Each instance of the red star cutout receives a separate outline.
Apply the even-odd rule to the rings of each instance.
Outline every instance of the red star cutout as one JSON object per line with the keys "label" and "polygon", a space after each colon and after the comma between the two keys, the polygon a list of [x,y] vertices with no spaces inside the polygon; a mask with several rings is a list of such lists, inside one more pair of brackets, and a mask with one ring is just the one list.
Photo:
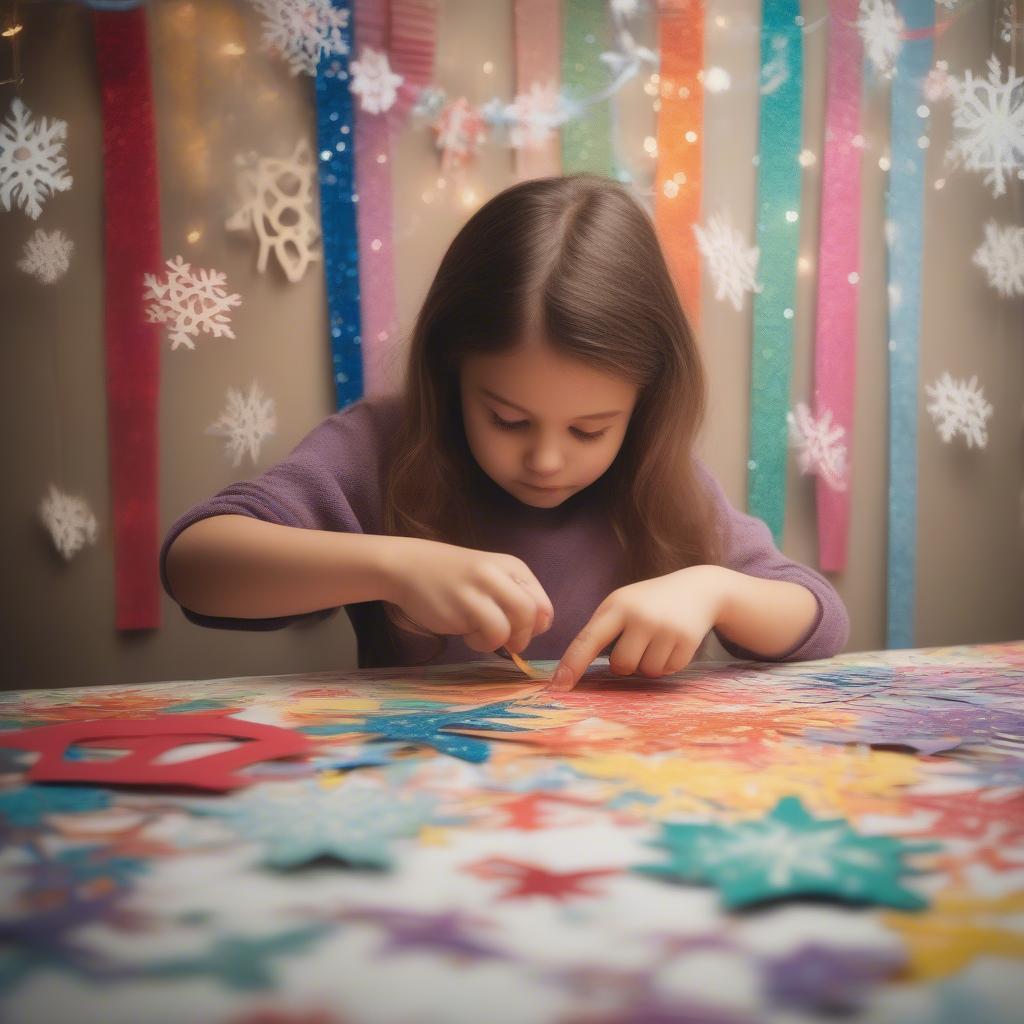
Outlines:
{"label": "red star cutout", "polygon": [[499,899],[518,899],[534,896],[547,896],[558,903],[573,897],[596,897],[600,894],[587,887],[594,879],[621,873],[616,869],[595,869],[567,872],[552,871],[544,867],[499,857],[493,857],[471,864],[465,869],[478,877],[489,880],[508,880],[513,886],[501,895]]}

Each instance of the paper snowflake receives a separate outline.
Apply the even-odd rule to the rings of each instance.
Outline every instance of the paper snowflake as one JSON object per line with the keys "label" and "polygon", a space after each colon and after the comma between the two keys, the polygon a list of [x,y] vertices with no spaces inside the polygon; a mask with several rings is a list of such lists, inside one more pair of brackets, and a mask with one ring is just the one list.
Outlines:
{"label": "paper snowflake", "polygon": [[847,458],[846,445],[841,441],[846,432],[841,425],[832,424],[832,411],[826,408],[819,419],[814,418],[808,406],[802,402],[797,404],[795,411],[787,412],[786,416],[789,427],[791,445],[797,448],[799,468],[803,474],[818,474],[833,490],[846,490]]}
{"label": "paper snowflake", "polygon": [[190,337],[197,337],[201,329],[214,337],[234,337],[226,311],[241,304],[241,296],[227,293],[225,287],[225,274],[214,270],[201,270],[196,275],[180,255],[166,262],[167,272],[162,278],[147,273],[144,277],[146,288],[143,298],[156,300],[147,309],[147,319],[151,322],[167,323],[171,326],[172,351],[182,344],[191,349],[196,348]]}
{"label": "paper snowflake", "polygon": [[742,233],[732,227],[727,214],[712,214],[707,227],[693,224],[700,251],[707,261],[709,270],[716,283],[715,299],[722,300],[727,297],[737,311],[742,310],[745,292],[760,290],[755,278],[759,256],[759,248],[748,246]]}
{"label": "paper snowflake", "polygon": [[23,257],[17,264],[18,268],[35,277],[43,284],[52,284],[64,276],[69,269],[74,243],[60,231],[47,232],[38,228],[25,244]]}
{"label": "paper snowflake", "polygon": [[550,83],[544,86],[534,81],[528,93],[521,93],[516,96],[508,111],[511,121],[509,133],[509,144],[516,149],[534,149],[543,145],[552,135],[553,130],[565,119],[559,112],[559,97],[557,89]]}
{"label": "paper snowflake", "polygon": [[865,54],[878,72],[887,77],[891,77],[895,69],[896,61],[902,47],[902,34],[904,23],[890,0],[860,0],[857,28],[865,48]]}
{"label": "paper snowflake", "polygon": [[631,17],[637,13],[638,4],[638,0],[611,0],[611,8],[614,13],[622,17]]}
{"label": "paper snowflake", "polygon": [[67,131],[67,122],[54,118],[51,123],[43,117],[38,124],[33,122],[31,113],[18,96],[13,98],[7,120],[0,127],[0,201],[6,211],[10,211],[15,204],[23,208],[31,219],[37,219],[42,211],[41,203],[58,191],[67,191],[72,187],[73,179],[67,172],[63,146]]}
{"label": "paper snowflake", "polygon": [[227,390],[227,405],[216,422],[206,428],[207,435],[219,435],[228,437],[224,450],[233,460],[233,466],[239,466],[244,455],[248,453],[254,465],[258,461],[262,443],[265,437],[273,435],[276,430],[275,404],[273,399],[265,399],[261,388],[254,379],[246,396],[232,387]]}
{"label": "paper snowflake", "polygon": [[935,422],[944,442],[949,443],[956,434],[962,434],[970,447],[985,447],[987,443],[986,421],[995,410],[985,399],[982,389],[977,386],[977,376],[972,376],[968,382],[953,379],[947,370],[933,385],[926,386],[926,392],[932,400],[926,407]]}
{"label": "paper snowflake", "polygon": [[771,45],[774,54],[770,60],[766,61],[761,69],[759,91],[763,95],[770,95],[777,91],[790,77],[790,67],[788,51],[789,43],[788,38],[783,34],[772,36]]}
{"label": "paper snowflake", "polygon": [[791,896],[826,896],[849,902],[887,905],[909,910],[927,906],[927,900],[900,885],[900,876],[909,870],[901,861],[905,854],[937,850],[937,844],[908,844],[891,836],[861,836],[843,819],[818,819],[809,814],[798,797],[787,796],[764,818],[728,824],[662,824],[662,838],[649,844],[667,849],[671,860],[667,864],[637,866],[635,871],[717,886],[726,906],[731,908]]}
{"label": "paper snowflake", "polygon": [[348,27],[349,8],[335,8],[330,0],[250,0],[263,18],[263,45],[265,50],[278,53],[287,61],[293,76],[302,73],[315,76],[319,62],[324,56],[347,55],[348,48],[341,31]]}
{"label": "paper snowflake", "polygon": [[51,483],[49,493],[40,506],[40,514],[43,522],[50,534],[57,549],[65,559],[70,560],[86,543],[94,544],[97,538],[98,522],[84,499],[64,493]]}
{"label": "paper snowflake", "polygon": [[408,794],[355,781],[325,789],[315,782],[277,786],[263,785],[243,796],[213,803],[192,805],[198,813],[216,816],[246,839],[260,843],[263,849],[262,863],[275,867],[294,867],[322,857],[333,857],[352,865],[386,867],[391,863],[390,845],[395,839],[416,837],[423,826],[432,823],[436,799],[421,793]]}
{"label": "paper snowflake", "polygon": [[465,97],[460,97],[443,108],[433,126],[435,134],[436,145],[443,153],[442,166],[445,171],[454,166],[462,166],[485,142],[487,137],[486,122],[482,115],[473,107]]}
{"label": "paper snowflake", "polygon": [[393,106],[397,97],[397,89],[404,81],[403,76],[393,72],[390,67],[387,54],[376,50],[368,46],[364,46],[358,59],[350,64],[352,77],[350,91],[360,96],[361,109],[374,114],[385,112]]}
{"label": "paper snowflake", "polygon": [[242,200],[241,207],[226,220],[225,227],[230,231],[255,231],[259,244],[257,267],[259,273],[265,273],[268,256],[272,252],[291,283],[295,283],[302,278],[310,262],[323,258],[316,245],[321,237],[317,204],[316,166],[308,140],[301,138],[288,158],[257,158],[255,154],[237,157],[236,162],[241,169],[237,179],[237,187]]}
{"label": "paper snowflake", "polygon": [[950,78],[950,90],[954,101],[953,120],[954,138],[947,153],[947,159],[954,167],[962,161],[966,169],[985,172],[984,183],[991,186],[993,197],[1005,194],[1007,177],[1021,173],[1024,162],[1024,78],[1016,75],[1013,67],[1008,68],[1006,81],[1002,81],[1001,64],[993,54],[986,63],[989,70],[987,79],[975,79],[969,69],[962,80]]}
{"label": "paper snowflake", "polygon": [[1024,226],[1001,226],[990,220],[985,226],[985,242],[973,253],[972,262],[985,270],[989,286],[1005,297],[1024,296]]}

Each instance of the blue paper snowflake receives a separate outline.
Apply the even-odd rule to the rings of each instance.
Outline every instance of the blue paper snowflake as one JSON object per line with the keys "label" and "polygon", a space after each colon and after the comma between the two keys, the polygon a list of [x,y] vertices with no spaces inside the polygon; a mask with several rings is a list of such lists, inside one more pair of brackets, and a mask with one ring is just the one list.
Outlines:
{"label": "blue paper snowflake", "polygon": [[48,814],[76,813],[106,809],[111,803],[111,793],[96,787],[31,784],[17,789],[0,792],[0,816],[10,825],[18,827],[34,827],[40,825]]}
{"label": "blue paper snowflake", "polygon": [[527,731],[518,726],[507,724],[509,719],[531,718],[531,715],[513,710],[516,701],[509,700],[490,704],[475,709],[390,715],[373,715],[357,721],[303,727],[300,731],[313,735],[371,734],[380,740],[427,744],[442,752],[467,761],[478,763],[488,760],[490,751],[488,743],[480,739],[454,734],[448,730],[469,730],[515,732]]}
{"label": "blue paper snowflake", "polygon": [[809,814],[797,797],[783,797],[767,817],[730,824],[662,824],[663,836],[650,844],[667,849],[671,860],[667,864],[638,866],[633,870],[698,883],[711,883],[718,888],[727,907],[734,907],[792,896],[826,896],[849,902],[887,905],[905,909],[918,909],[927,905],[927,900],[900,885],[900,875],[910,870],[901,862],[904,854],[938,850],[938,844],[908,844],[892,836],[860,836],[845,819],[818,819]]}

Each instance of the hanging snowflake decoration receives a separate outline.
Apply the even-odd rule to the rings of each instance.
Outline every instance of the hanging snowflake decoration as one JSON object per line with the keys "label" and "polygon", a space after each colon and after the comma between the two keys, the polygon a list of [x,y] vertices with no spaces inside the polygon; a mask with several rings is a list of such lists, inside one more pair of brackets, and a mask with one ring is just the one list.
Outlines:
{"label": "hanging snowflake decoration", "polygon": [[794,410],[787,413],[791,445],[797,448],[799,466],[803,474],[813,473],[819,476],[834,490],[844,491],[846,487],[847,449],[842,440],[846,432],[841,425],[832,423],[832,410],[826,409],[816,421],[807,405],[801,401]]}
{"label": "hanging snowflake decoration", "polygon": [[253,154],[235,159],[241,168],[237,185],[243,204],[224,224],[229,231],[255,231],[259,244],[257,267],[259,273],[265,273],[269,253],[273,253],[290,282],[295,283],[302,278],[309,264],[322,258],[317,244],[321,237],[317,205],[316,166],[309,143],[304,137],[296,144],[289,158],[258,158]]}
{"label": "hanging snowflake decoration", "polygon": [[902,48],[902,34],[904,23],[890,0],[860,0],[857,28],[864,45],[866,55],[878,72],[886,77],[891,77],[895,69],[897,58]]}
{"label": "hanging snowflake decoration", "polygon": [[845,819],[818,819],[812,816],[797,797],[787,796],[764,818],[728,824],[662,824],[662,838],[650,844],[666,849],[671,860],[666,864],[637,866],[636,871],[716,886],[729,908],[792,896],[827,896],[848,902],[887,905],[905,909],[918,909],[927,906],[926,899],[901,886],[901,875],[909,870],[901,861],[905,854],[937,850],[938,844],[908,844],[891,836],[860,836]]}
{"label": "hanging snowflake decoration", "polygon": [[226,437],[225,451],[233,460],[233,465],[238,467],[247,452],[254,465],[258,461],[263,440],[276,432],[275,402],[271,399],[266,399],[258,383],[253,380],[247,396],[231,387],[227,392],[227,405],[216,422],[206,428],[207,435],[220,435]]}
{"label": "hanging snowflake decoration", "polygon": [[516,149],[535,149],[541,147],[551,137],[554,129],[564,122],[565,116],[560,111],[558,91],[551,82],[543,85],[534,81],[528,93],[519,93],[507,110],[510,122],[509,133],[509,144]]}
{"label": "hanging snowflake decoration", "polygon": [[40,505],[40,515],[57,549],[65,559],[70,560],[86,543],[95,544],[98,532],[98,522],[84,499],[63,493],[51,482],[49,492]]}
{"label": "hanging snowflake decoration", "polygon": [[991,186],[993,198],[1005,194],[1007,177],[1024,174],[1024,77],[1016,75],[1013,67],[1008,68],[1006,81],[1002,80],[1001,64],[994,54],[986,63],[989,71],[987,79],[975,79],[969,69],[962,80],[950,77],[950,90],[954,104],[953,117],[954,139],[947,153],[947,160],[953,167],[962,163],[967,169],[984,172],[984,183]]}
{"label": "hanging snowflake decoration", "polygon": [[404,81],[403,76],[393,72],[390,67],[387,54],[376,50],[368,46],[364,46],[358,60],[351,62],[351,76],[350,91],[360,96],[361,109],[370,113],[376,114],[388,111],[396,101],[398,88]]}
{"label": "hanging snowflake decoration", "polygon": [[926,407],[935,422],[944,442],[950,443],[955,434],[963,434],[969,448],[976,446],[983,448],[987,445],[987,435],[986,422],[995,410],[985,399],[982,389],[977,386],[977,376],[972,376],[969,381],[954,380],[947,371],[932,385],[926,386],[926,392],[932,400]]}
{"label": "hanging snowflake decoration", "polygon": [[476,154],[487,139],[486,123],[484,117],[469,102],[465,97],[461,97],[444,107],[433,126],[436,137],[436,147],[442,150],[442,169],[447,171],[453,167],[465,165]]}
{"label": "hanging snowflake decoration", "polygon": [[196,275],[180,255],[166,262],[167,272],[164,278],[146,274],[144,278],[146,289],[143,298],[156,300],[147,307],[148,322],[168,323],[171,327],[172,350],[183,344],[190,349],[196,348],[190,338],[198,336],[200,330],[217,337],[234,337],[226,311],[241,304],[241,297],[236,294],[226,294],[224,273],[212,270],[201,270]]}
{"label": "hanging snowflake decoration", "polygon": [[990,220],[985,227],[985,242],[973,253],[973,263],[985,270],[989,286],[1005,297],[1024,296],[1024,227],[1014,226],[1001,226]]}
{"label": "hanging snowflake decoration", "polygon": [[929,72],[925,79],[922,87],[925,98],[931,102],[937,102],[946,98],[951,94],[951,78],[948,72],[948,63],[940,59]]}
{"label": "hanging snowflake decoration", "polygon": [[24,209],[30,218],[37,219],[42,211],[42,202],[57,192],[70,190],[74,179],[67,173],[64,146],[67,130],[67,122],[55,118],[50,122],[43,117],[38,124],[33,122],[31,113],[18,96],[13,98],[7,120],[0,127],[0,202],[8,213],[16,204]]}
{"label": "hanging snowflake decoration", "polygon": [[760,288],[756,281],[756,272],[759,256],[759,248],[748,246],[742,233],[732,227],[727,214],[712,214],[707,227],[694,224],[693,228],[697,238],[699,249],[707,261],[709,270],[716,283],[716,300],[728,298],[737,312],[742,309],[746,291],[758,292]]}
{"label": "hanging snowflake decoration", "polygon": [[74,243],[60,231],[47,232],[38,228],[26,243],[23,252],[23,257],[17,264],[18,268],[31,275],[44,284],[52,284],[64,276],[69,269]]}
{"label": "hanging snowflake decoration", "polygon": [[315,76],[319,61],[326,56],[347,56],[348,48],[341,31],[348,27],[349,8],[335,8],[330,0],[250,0],[263,18],[263,45],[265,50],[279,54],[287,61],[293,76],[302,73]]}

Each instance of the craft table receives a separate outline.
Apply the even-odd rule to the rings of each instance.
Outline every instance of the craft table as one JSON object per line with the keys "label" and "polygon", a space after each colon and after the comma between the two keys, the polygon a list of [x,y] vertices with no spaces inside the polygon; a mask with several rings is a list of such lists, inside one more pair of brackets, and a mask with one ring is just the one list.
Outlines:
{"label": "craft table", "polygon": [[813,663],[706,663],[657,680],[616,677],[601,658],[572,693],[554,694],[504,660],[403,671],[379,670],[12,692],[1,695],[0,1018],[20,1022],[182,1022],[345,1024],[413,1022],[799,1022],[842,1011],[853,1021],[1020,1021],[1024,1014],[1024,642],[853,654]]}

